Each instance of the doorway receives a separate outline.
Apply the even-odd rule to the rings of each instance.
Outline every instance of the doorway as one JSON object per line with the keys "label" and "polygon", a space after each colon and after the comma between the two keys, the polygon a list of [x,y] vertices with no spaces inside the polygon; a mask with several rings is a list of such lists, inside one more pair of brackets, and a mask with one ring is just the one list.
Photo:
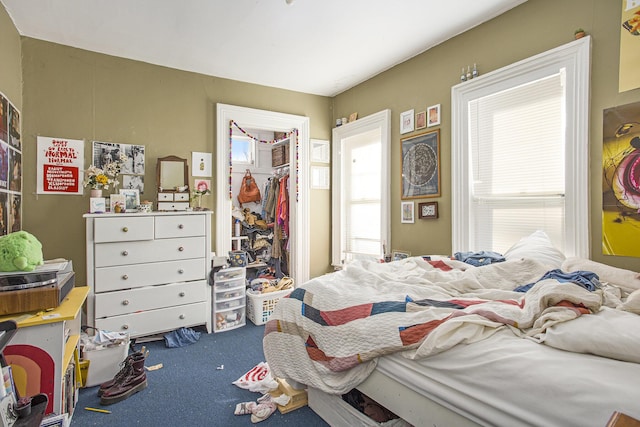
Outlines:
{"label": "doorway", "polygon": [[217,104],[216,190],[216,254],[225,257],[232,248],[232,212],[234,195],[230,193],[229,183],[230,177],[230,125],[232,121],[242,128],[270,130],[276,132],[290,132],[296,128],[298,141],[289,145],[289,158],[293,159],[290,170],[291,183],[290,198],[290,275],[296,284],[302,284],[309,280],[309,207],[310,203],[309,190],[309,118],[307,117],[224,104]]}

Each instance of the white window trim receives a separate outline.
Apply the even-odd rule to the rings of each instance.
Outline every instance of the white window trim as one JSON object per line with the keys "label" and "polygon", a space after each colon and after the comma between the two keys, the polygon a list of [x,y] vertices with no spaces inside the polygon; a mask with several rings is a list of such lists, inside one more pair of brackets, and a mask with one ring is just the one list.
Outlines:
{"label": "white window trim", "polygon": [[468,117],[467,108],[468,101],[494,92],[501,86],[510,87],[557,72],[563,66],[566,70],[567,78],[566,87],[567,99],[566,112],[567,122],[566,137],[568,148],[565,162],[566,174],[566,207],[565,256],[589,257],[589,118],[590,40],[588,36],[457,85],[452,87],[452,253],[471,250],[469,235],[473,233],[469,212],[471,194],[469,186],[470,165],[465,154],[469,152],[467,130]]}
{"label": "white window trim", "polygon": [[332,266],[337,267],[342,267],[342,249],[344,245],[342,226],[342,213],[341,202],[342,198],[341,141],[346,138],[371,131],[379,128],[382,140],[382,161],[381,182],[383,187],[381,191],[381,233],[382,239],[387,248],[390,249],[391,230],[390,221],[390,161],[391,131],[390,127],[391,119],[391,111],[387,109],[377,113],[361,118],[354,122],[333,129],[332,136],[332,239]]}

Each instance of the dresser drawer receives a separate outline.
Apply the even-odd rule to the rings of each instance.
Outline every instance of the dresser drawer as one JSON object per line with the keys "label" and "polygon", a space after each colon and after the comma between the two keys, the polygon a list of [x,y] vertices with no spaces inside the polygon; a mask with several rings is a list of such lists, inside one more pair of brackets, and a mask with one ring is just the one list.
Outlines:
{"label": "dresser drawer", "polygon": [[133,242],[101,243],[95,245],[95,268],[103,267],[146,263],[153,262],[205,257],[205,237],[189,237],[187,238],[165,239]]}
{"label": "dresser drawer", "polygon": [[122,332],[129,332],[131,337],[136,337],[161,333],[185,327],[203,324],[207,323],[208,307],[207,302],[199,302],[199,303],[176,306],[154,310],[143,311],[135,313],[98,319],[95,320],[95,327],[102,330]]}
{"label": "dresser drawer", "polygon": [[166,283],[181,282],[206,279],[207,266],[205,258],[196,258],[192,259],[161,262],[95,268],[95,293],[119,290]]}
{"label": "dresser drawer", "polygon": [[142,217],[124,216],[119,218],[96,218],[94,222],[94,240],[96,243],[109,242],[118,242],[142,240],[152,240],[154,237],[154,217]]}
{"label": "dresser drawer", "polygon": [[206,280],[204,280],[185,283],[177,283],[160,286],[152,286],[135,289],[112,292],[101,293],[95,295],[95,314],[96,318],[127,314],[145,310],[151,310],[166,307],[189,304],[206,301],[208,288]]}
{"label": "dresser drawer", "polygon": [[205,235],[205,215],[168,215],[166,216],[159,216],[155,218],[155,238],[161,239],[166,238],[182,237],[201,236]]}
{"label": "dresser drawer", "polygon": [[158,210],[161,211],[186,211],[190,206],[188,202],[158,202]]}

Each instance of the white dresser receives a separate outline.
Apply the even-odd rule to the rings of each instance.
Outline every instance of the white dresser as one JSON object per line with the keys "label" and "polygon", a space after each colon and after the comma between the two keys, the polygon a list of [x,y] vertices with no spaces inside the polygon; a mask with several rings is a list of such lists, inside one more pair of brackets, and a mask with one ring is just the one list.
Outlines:
{"label": "white dresser", "polygon": [[208,275],[211,268],[211,211],[196,212],[166,212],[107,214],[86,214],[87,284],[90,288],[87,304],[87,324],[101,330],[126,331],[133,337],[157,334],[185,327],[205,325],[209,334],[212,330],[211,288],[208,283]]}

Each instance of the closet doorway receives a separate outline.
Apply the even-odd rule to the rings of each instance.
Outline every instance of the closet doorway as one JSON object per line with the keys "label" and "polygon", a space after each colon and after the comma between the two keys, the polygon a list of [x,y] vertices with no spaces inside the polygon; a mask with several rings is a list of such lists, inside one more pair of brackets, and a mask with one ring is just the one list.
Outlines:
{"label": "closet doorway", "polygon": [[287,133],[297,129],[297,143],[293,139],[289,145],[290,173],[289,212],[289,227],[290,231],[289,246],[289,273],[297,286],[309,280],[309,256],[310,252],[309,241],[309,161],[309,117],[300,116],[217,103],[216,194],[216,254],[225,257],[232,248],[233,223],[232,212],[233,207],[238,206],[237,195],[231,190],[230,173],[230,139],[232,123],[243,129],[259,129],[282,133]]}

